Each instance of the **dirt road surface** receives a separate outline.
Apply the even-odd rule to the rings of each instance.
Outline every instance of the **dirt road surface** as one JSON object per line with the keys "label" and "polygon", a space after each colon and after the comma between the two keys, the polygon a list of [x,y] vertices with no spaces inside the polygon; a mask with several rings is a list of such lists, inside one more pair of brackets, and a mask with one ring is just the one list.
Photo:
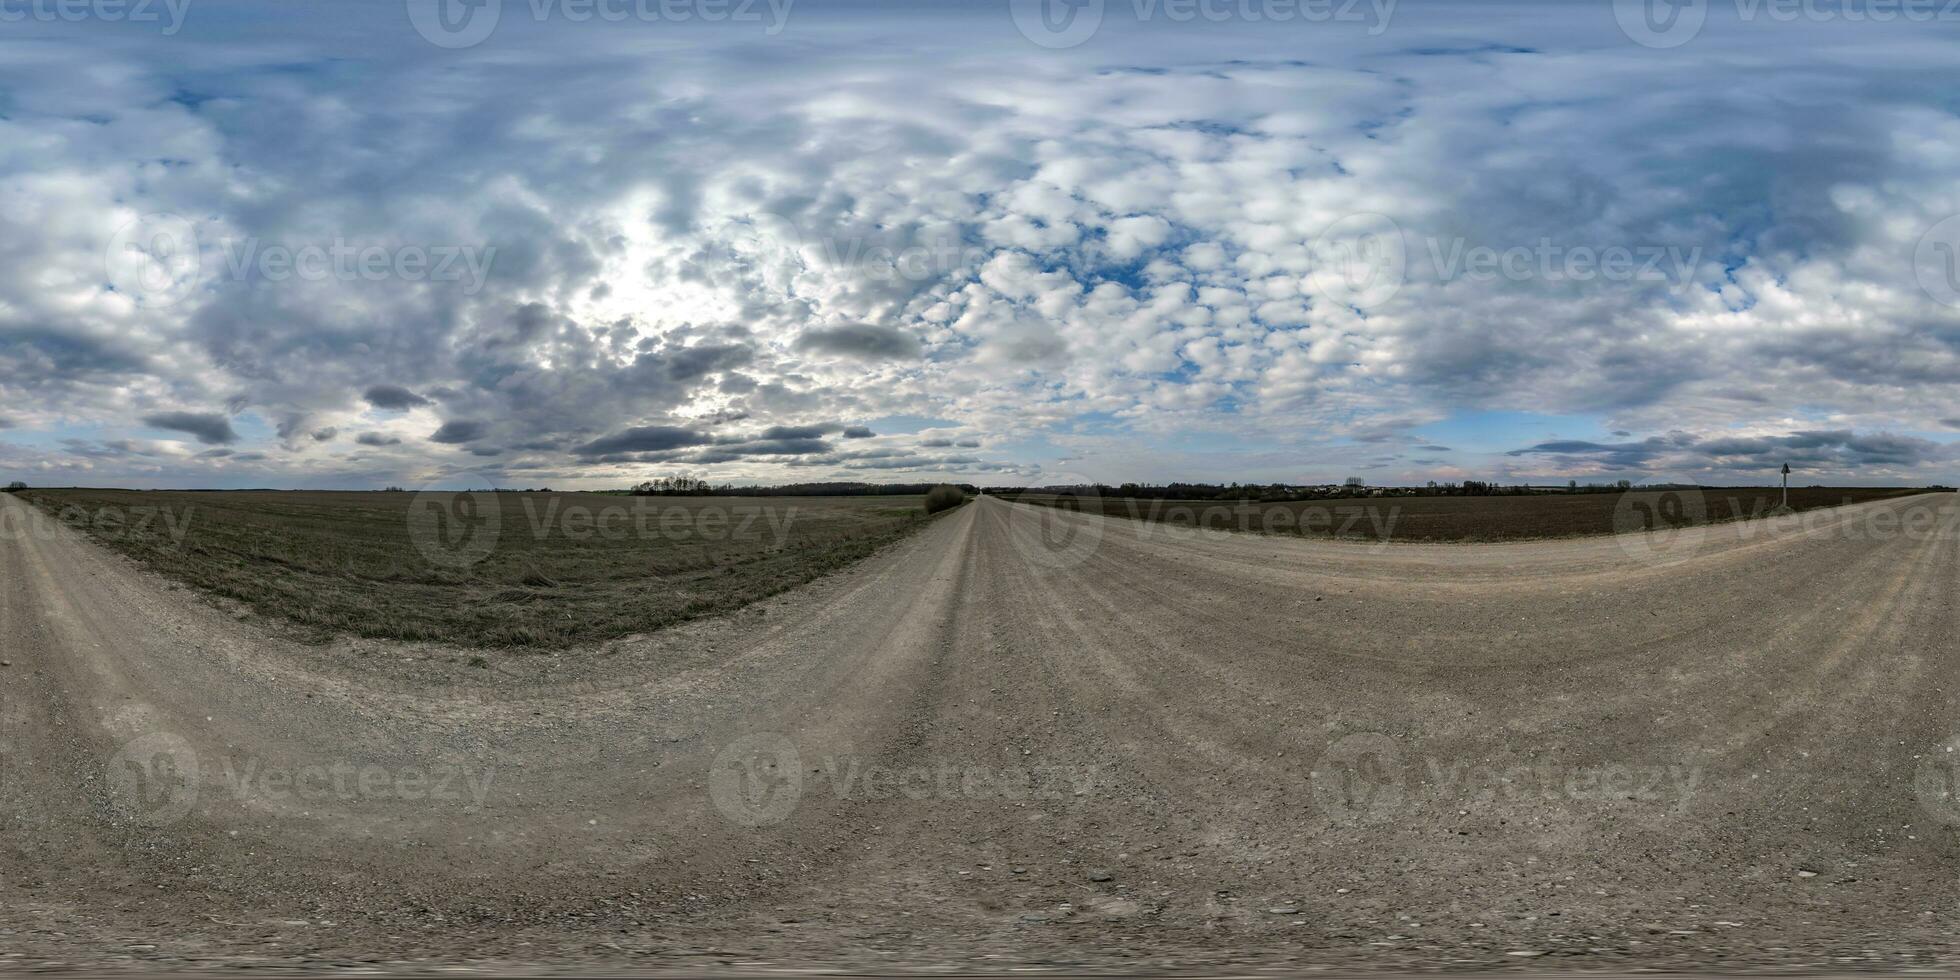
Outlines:
{"label": "dirt road surface", "polygon": [[727,618],[593,649],[455,665],[467,652],[360,642],[297,646],[45,523],[0,542],[0,973],[27,968],[578,968],[766,971],[809,966],[880,970],[1397,968],[1865,967],[1951,965],[1960,899],[1960,709],[1959,523],[1951,495],[1927,495],[1693,532],[1480,546],[1368,545],[1190,532],[979,499],[853,569]]}

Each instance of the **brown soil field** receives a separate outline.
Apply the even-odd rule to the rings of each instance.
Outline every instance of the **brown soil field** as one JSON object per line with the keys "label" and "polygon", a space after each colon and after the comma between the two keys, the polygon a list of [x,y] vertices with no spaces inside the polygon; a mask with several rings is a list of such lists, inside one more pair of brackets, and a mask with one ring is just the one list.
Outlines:
{"label": "brown soil field", "polygon": [[[1155,500],[1079,495],[1023,494],[1019,502],[1211,530],[1330,537],[1373,541],[1468,542],[1536,539],[1665,529],[1769,516],[1781,503],[1777,488],[1680,488],[1608,493],[1553,494],[1506,496],[1432,496],[1380,497],[1281,502]],[[1917,488],[1793,488],[1789,492],[1789,508],[1798,512],[1926,492]]]}
{"label": "brown soil field", "polygon": [[729,611],[850,564],[924,524],[920,497],[653,497],[541,492],[450,494],[249,491],[181,492],[76,489],[22,493],[41,512],[170,578],[322,638],[337,634],[493,648],[550,647],[601,641]]}

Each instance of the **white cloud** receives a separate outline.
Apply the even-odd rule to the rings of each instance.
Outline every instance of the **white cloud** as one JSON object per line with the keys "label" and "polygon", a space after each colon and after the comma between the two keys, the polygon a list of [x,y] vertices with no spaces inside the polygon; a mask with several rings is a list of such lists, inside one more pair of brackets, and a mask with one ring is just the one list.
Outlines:
{"label": "white cloud", "polygon": [[[1768,53],[1752,37],[1711,32],[1684,61],[1593,34],[1578,15],[1536,9],[1511,54],[1462,43],[1489,26],[1440,11],[1375,38],[1225,25],[1187,36],[1116,32],[1069,53],[1024,45],[1002,16],[951,12],[888,24],[816,12],[777,39],[704,30],[647,58],[647,35],[514,25],[482,49],[435,58],[384,17],[301,43],[222,21],[161,43],[9,42],[0,172],[0,397],[15,425],[0,443],[0,466],[157,466],[64,449],[58,438],[89,431],[84,448],[139,434],[138,418],[166,411],[236,414],[260,470],[288,479],[370,478],[470,462],[469,449],[500,449],[497,467],[535,482],[616,481],[641,470],[590,462],[569,449],[636,426],[855,424],[891,415],[953,419],[988,442],[919,466],[1005,465],[1032,475],[1042,459],[1001,445],[1065,438],[1086,419],[1107,427],[1089,461],[1136,474],[1174,433],[1234,432],[1248,466],[1288,457],[1344,465],[1345,435],[1493,410],[1590,417],[1602,428],[1714,435],[1749,429],[1925,433],[1960,415],[1960,313],[1927,293],[1913,257],[1922,234],[1960,207],[1960,120],[1911,74],[1944,65],[1937,40],[1870,29]],[[494,248],[479,290],[452,279],[273,278],[234,265],[241,248],[339,241],[387,249]],[[1324,290],[1311,243],[1331,224],[1360,211],[1389,216],[1406,246],[1408,281],[1360,310]],[[162,211],[197,227],[196,286],[172,302],[105,286],[104,247],[130,221]],[[1612,249],[1674,251],[1658,277],[1570,277],[1566,257]],[[784,479],[788,460],[747,456],[715,467],[716,479]],[[365,393],[382,384],[416,393],[407,416],[372,412]],[[887,355],[843,358],[810,331],[846,331]],[[236,461],[191,459],[142,473],[189,482]],[[798,457],[803,470],[866,464],[833,450]],[[1484,278],[1472,270],[1478,250],[1521,263]],[[1210,472],[1156,472],[1157,478],[1247,476],[1209,456]],[[442,425],[479,422],[468,442],[430,440]],[[82,56],[97,67],[81,80],[50,69]],[[914,54],[876,57],[896,32]]]}

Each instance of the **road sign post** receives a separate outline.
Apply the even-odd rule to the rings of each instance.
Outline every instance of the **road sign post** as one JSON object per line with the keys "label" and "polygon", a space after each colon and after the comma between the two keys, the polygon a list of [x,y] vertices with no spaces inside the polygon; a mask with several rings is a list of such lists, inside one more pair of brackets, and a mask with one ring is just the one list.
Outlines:
{"label": "road sign post", "polygon": [[1781,471],[1782,475],[1782,508],[1788,511],[1788,478],[1791,471],[1789,466],[1786,462],[1782,467]]}

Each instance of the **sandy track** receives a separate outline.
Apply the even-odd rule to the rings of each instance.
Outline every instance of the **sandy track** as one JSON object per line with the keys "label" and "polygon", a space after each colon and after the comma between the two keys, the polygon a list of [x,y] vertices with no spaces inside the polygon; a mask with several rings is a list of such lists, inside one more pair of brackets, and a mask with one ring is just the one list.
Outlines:
{"label": "sandy track", "polygon": [[1737,524],[1681,535],[1480,546],[1375,546],[1189,532],[982,499],[847,572],[722,621],[522,664],[464,684],[410,662],[426,650],[293,646],[173,589],[61,528],[0,542],[0,787],[0,970],[24,964],[170,966],[482,963],[657,967],[835,965],[1001,969],[1010,964],[1260,966],[1856,966],[1948,963],[1960,878],[1955,754],[1960,527],[1949,496],[1926,495],[1806,515],[1801,525]]}

